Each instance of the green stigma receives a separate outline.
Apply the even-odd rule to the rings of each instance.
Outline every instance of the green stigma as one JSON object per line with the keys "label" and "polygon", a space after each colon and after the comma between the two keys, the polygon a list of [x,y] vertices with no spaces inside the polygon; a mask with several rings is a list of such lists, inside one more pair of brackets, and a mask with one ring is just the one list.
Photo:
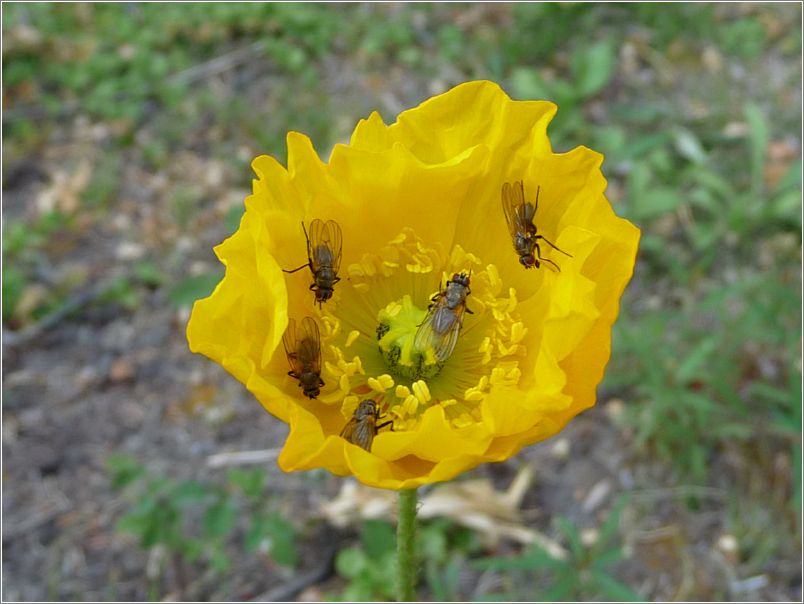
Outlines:
{"label": "green stigma", "polygon": [[376,332],[380,351],[391,373],[399,377],[415,380],[434,377],[441,371],[443,364],[436,360],[431,347],[423,351],[415,347],[414,342],[418,328],[427,315],[427,311],[414,305],[409,295],[405,294],[401,300],[392,302],[378,312],[378,325]]}

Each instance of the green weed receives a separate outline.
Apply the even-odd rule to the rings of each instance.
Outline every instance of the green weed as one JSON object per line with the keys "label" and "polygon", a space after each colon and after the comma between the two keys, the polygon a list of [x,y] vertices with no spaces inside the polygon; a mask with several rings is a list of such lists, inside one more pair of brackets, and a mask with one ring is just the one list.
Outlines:
{"label": "green weed", "polygon": [[[117,530],[137,536],[142,547],[148,549],[162,547],[183,566],[185,572],[195,564],[200,564],[220,576],[232,567],[232,546],[254,551],[259,550],[269,555],[279,564],[294,568],[299,560],[295,545],[297,534],[291,523],[278,512],[264,495],[264,471],[231,470],[227,476],[227,484],[221,485],[208,481],[174,479],[150,474],[136,459],[123,455],[112,455],[107,461],[111,485],[121,492],[128,508],[117,523]],[[246,517],[244,532],[238,531],[238,521]],[[158,591],[158,585],[152,585],[150,589]]]}
{"label": "green weed", "polygon": [[556,524],[566,540],[569,552],[566,560],[554,557],[537,545],[532,546],[513,558],[489,558],[473,562],[475,568],[486,571],[496,571],[503,576],[503,581],[509,591],[482,595],[482,601],[510,601],[527,600],[548,601],[588,601],[592,600],[641,601],[640,595],[613,576],[613,567],[625,558],[618,537],[619,516],[625,503],[622,499],[613,510],[591,546],[584,543],[576,526],[565,518],[558,518]]}
{"label": "green weed", "polygon": [[343,549],[336,556],[335,567],[338,574],[349,581],[343,592],[335,597],[338,601],[370,601],[379,599],[388,600],[394,599],[397,593],[396,582],[396,536],[394,526],[382,521],[365,521],[361,528],[360,545]]}
{"label": "green weed", "polygon": [[[724,442],[735,439],[742,441],[767,436],[770,424],[794,426],[798,404],[779,405],[778,400],[794,401],[799,399],[781,393],[770,377],[763,378],[756,368],[767,362],[783,368],[785,380],[796,373],[790,363],[800,330],[798,313],[802,299],[783,270],[769,273],[750,275],[732,284],[715,287],[696,304],[680,311],[658,310],[619,324],[614,329],[614,360],[605,384],[616,389],[626,386],[635,394],[636,403],[628,408],[623,420],[634,428],[637,446],[652,446],[659,457],[699,480],[706,478],[709,457]],[[768,397],[776,402],[773,406],[757,404],[760,397]],[[781,350],[777,357],[763,358],[770,350]]]}
{"label": "green weed", "polygon": [[4,322],[12,321],[17,318],[23,323],[42,316],[55,306],[64,293],[60,288],[48,287],[48,295],[44,296],[35,307],[29,309],[29,317],[16,317],[16,311],[26,289],[39,281],[37,273],[47,245],[55,235],[70,228],[72,223],[72,217],[58,211],[44,213],[32,223],[21,220],[8,220],[3,226],[3,299],[2,316]]}
{"label": "green weed", "polygon": [[[361,524],[359,545],[343,549],[336,556],[336,572],[349,581],[343,592],[333,597],[339,601],[393,600],[396,596],[396,542],[395,527],[388,522],[369,520]],[[481,546],[477,535],[471,531],[455,525],[447,520],[440,519],[419,524],[417,535],[417,557],[423,570],[423,576],[436,601],[458,601],[462,598],[459,589],[460,572],[466,565],[467,557],[480,551]]]}
{"label": "green weed", "polygon": [[[333,7],[315,4],[293,7],[276,4],[253,5],[221,2],[201,11],[186,11],[180,7],[141,5],[130,7],[119,5],[3,5],[4,33],[25,23],[41,37],[38,46],[10,47],[3,57],[5,80],[11,92],[33,85],[43,108],[52,115],[64,110],[65,100],[81,101],[82,109],[102,118],[138,120],[145,114],[149,102],[155,101],[167,107],[173,107],[188,94],[190,82],[182,75],[190,68],[219,54],[222,47],[242,47],[259,40],[265,57],[282,70],[293,73],[330,48],[337,30]],[[254,60],[261,55],[258,48]]]}

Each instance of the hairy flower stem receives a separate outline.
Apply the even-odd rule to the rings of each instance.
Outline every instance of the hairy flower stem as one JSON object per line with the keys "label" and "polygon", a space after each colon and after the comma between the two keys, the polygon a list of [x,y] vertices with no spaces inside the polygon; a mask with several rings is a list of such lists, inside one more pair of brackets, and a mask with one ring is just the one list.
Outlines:
{"label": "hairy flower stem", "polygon": [[415,548],[416,515],[417,493],[416,489],[399,490],[399,509],[397,535],[398,572],[398,602],[409,602],[415,600],[416,571]]}

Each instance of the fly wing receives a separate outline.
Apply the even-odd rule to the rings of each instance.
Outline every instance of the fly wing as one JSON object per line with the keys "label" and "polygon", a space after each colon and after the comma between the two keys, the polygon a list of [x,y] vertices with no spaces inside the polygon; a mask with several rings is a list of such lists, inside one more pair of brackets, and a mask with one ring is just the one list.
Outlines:
{"label": "fly wing", "polygon": [[314,319],[310,317],[306,317],[301,321],[300,337],[298,346],[300,363],[310,363],[314,371],[320,373],[321,369],[321,356],[320,333],[318,326]]}
{"label": "fly wing", "polygon": [[350,419],[342,430],[340,435],[348,441],[361,447],[367,451],[370,451],[373,440],[376,434],[375,420],[372,416],[361,421],[354,418]]}
{"label": "fly wing", "polygon": [[310,222],[307,242],[308,250],[308,259],[310,263],[310,267],[313,274],[317,273],[321,266],[320,249],[324,235],[325,227],[325,223],[321,220],[317,218]]}
{"label": "fly wing", "polygon": [[356,427],[358,423],[356,419],[353,416],[346,424],[340,433],[340,436],[347,440],[347,441],[352,442],[352,436]]}
{"label": "fly wing", "polygon": [[419,326],[414,337],[414,348],[420,351],[424,351],[431,346],[435,349],[435,343],[438,338],[438,335],[433,325],[436,313],[441,306],[441,302],[443,295],[439,294],[435,301],[422,322]]}
{"label": "fly wing", "polygon": [[[466,306],[462,304],[453,311],[449,310],[445,305],[436,302],[416,332],[414,339],[414,346],[419,350],[423,351],[432,346],[434,357],[440,362],[446,361],[451,355],[456,345]],[[445,329],[438,329],[440,323],[444,323],[445,313],[450,313],[455,315]]]}
{"label": "fly wing", "polygon": [[524,190],[522,181],[518,181],[514,183],[504,183],[502,187],[502,204],[509,231],[512,238],[519,234],[524,234],[526,231],[526,226],[522,222],[523,213],[521,209],[525,205],[524,194]]}
{"label": "fly wing", "polygon": [[314,219],[310,224],[308,244],[308,256],[313,274],[317,274],[322,267],[332,268],[336,274],[340,265],[342,251],[342,233],[339,225],[334,220],[330,220],[325,223],[319,219]]}
{"label": "fly wing", "polygon": [[286,329],[282,337],[283,344],[287,358],[293,372],[300,374],[300,368],[298,365],[296,327],[295,320],[290,318]]}
{"label": "fly wing", "polygon": [[463,316],[465,309],[465,305],[462,305],[455,309],[456,318],[451,324],[446,333],[440,339],[438,345],[434,350],[436,358],[441,362],[445,362],[452,354],[457,343],[458,337],[462,326]]}
{"label": "fly wing", "polygon": [[332,258],[331,265],[336,275],[339,270],[342,254],[342,232],[338,223],[332,219],[326,222],[326,236],[325,243],[331,252]]}
{"label": "fly wing", "polygon": [[357,423],[351,437],[351,442],[370,452],[374,437],[376,434],[375,420],[372,416],[363,421]]}

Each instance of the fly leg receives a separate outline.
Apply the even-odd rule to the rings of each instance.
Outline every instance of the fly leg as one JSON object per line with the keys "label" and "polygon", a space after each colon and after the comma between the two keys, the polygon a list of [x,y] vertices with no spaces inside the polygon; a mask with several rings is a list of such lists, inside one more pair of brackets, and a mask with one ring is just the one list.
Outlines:
{"label": "fly leg", "polygon": [[310,266],[309,259],[308,262],[295,269],[291,270],[282,269],[283,272],[290,274],[294,273],[306,267]]}
{"label": "fly leg", "polygon": [[551,242],[541,235],[537,235],[535,239],[541,239],[543,240],[556,250],[565,255],[569,257],[573,257],[572,255],[562,250],[555,245]]}
{"label": "fly leg", "polygon": [[392,433],[394,431],[393,426],[393,420],[389,420],[389,421],[383,423],[376,426],[375,430],[378,431],[382,428],[390,425]]}
{"label": "fly leg", "polygon": [[[556,263],[549,259],[541,257],[540,249],[538,243],[534,242],[535,250],[536,250],[538,259],[553,266],[559,272],[561,272],[560,269]],[[536,264],[537,268],[539,265],[537,259]]]}

